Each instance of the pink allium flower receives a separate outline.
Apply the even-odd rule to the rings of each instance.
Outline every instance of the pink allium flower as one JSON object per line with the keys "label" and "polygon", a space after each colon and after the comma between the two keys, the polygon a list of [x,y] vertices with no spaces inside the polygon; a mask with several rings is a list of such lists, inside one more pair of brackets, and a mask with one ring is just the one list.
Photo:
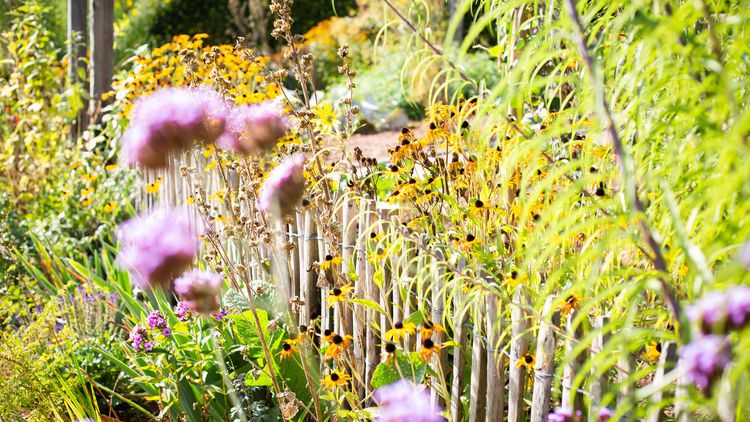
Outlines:
{"label": "pink allium flower", "polygon": [[613,417],[615,413],[614,410],[608,407],[603,407],[599,409],[598,418],[598,422],[607,422]]}
{"label": "pink allium flower", "polygon": [[380,412],[376,419],[379,422],[441,422],[445,420],[440,414],[440,410],[435,403],[432,402],[428,393],[423,389],[406,380],[402,380],[377,389],[374,394],[375,399],[380,407]]}
{"label": "pink allium flower", "polygon": [[558,407],[553,410],[553,412],[548,415],[547,422],[578,422],[581,418],[581,412],[576,410],[575,415],[572,409],[562,408]]}
{"label": "pink allium flower", "polygon": [[149,215],[131,219],[121,224],[118,231],[118,238],[122,245],[118,258],[119,263],[128,270],[138,286],[144,289],[160,286],[166,287],[175,276],[180,274],[188,268],[199,251],[198,235],[189,223],[187,216],[181,211],[160,209]]}
{"label": "pink allium flower", "polygon": [[122,139],[122,155],[128,164],[138,164],[150,168],[161,168],[167,166],[169,153],[182,151],[191,147],[195,141],[214,143],[225,131],[228,108],[218,93],[210,89],[172,88],[164,88],[138,100],[130,119],[130,123]]}
{"label": "pink allium flower", "polygon": [[750,321],[750,287],[744,286],[733,286],[721,292],[717,291],[708,293],[702,298],[688,307],[687,312],[688,317],[692,322],[697,323],[704,334],[717,333],[725,333],[732,329],[737,330],[744,328]]}
{"label": "pink allium flower", "polygon": [[192,310],[206,315],[219,309],[219,296],[221,292],[223,278],[222,274],[194,270],[184,274],[174,281],[174,291],[183,300],[185,300]]}
{"label": "pink allium flower", "polygon": [[699,337],[689,344],[683,347],[681,354],[681,364],[687,373],[687,377],[698,388],[703,391],[710,390],[713,383],[723,372],[725,368],[731,361],[731,347],[726,337],[713,335],[708,335]]}
{"label": "pink allium flower", "polygon": [[272,100],[257,104],[240,106],[233,110],[228,120],[228,129],[236,136],[227,136],[220,139],[217,143],[224,148],[244,154],[249,154],[261,151],[267,151],[273,148],[281,137],[285,136],[288,129],[288,122],[284,114],[282,106]]}
{"label": "pink allium flower", "polygon": [[269,212],[274,211],[277,205],[282,217],[292,215],[297,204],[301,199],[303,195],[305,182],[303,172],[305,159],[302,153],[286,158],[275,168],[271,172],[261,188],[258,201],[260,210],[264,212]]}

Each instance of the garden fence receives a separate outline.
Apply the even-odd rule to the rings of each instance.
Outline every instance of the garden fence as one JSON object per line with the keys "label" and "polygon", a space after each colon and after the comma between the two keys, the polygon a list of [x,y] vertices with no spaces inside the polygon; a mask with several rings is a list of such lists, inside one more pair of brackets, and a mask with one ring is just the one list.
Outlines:
{"label": "garden fence", "polygon": [[[301,305],[294,312],[301,326],[320,315],[320,330],[330,329],[337,333],[349,333],[353,336],[352,349],[357,374],[352,374],[353,390],[363,399],[371,392],[370,380],[377,365],[387,359],[385,333],[397,321],[401,321],[418,310],[446,328],[447,334],[437,332],[435,344],[446,342],[447,346],[430,360],[431,374],[442,374],[442,382],[433,378],[433,398],[449,410],[453,421],[546,421],[553,402],[559,399],[562,407],[583,410],[590,420],[595,420],[602,398],[613,393],[617,402],[645,400],[660,404],[665,398],[659,388],[647,397],[636,397],[633,388],[620,387],[629,385],[636,370],[636,355],[617,361],[614,373],[598,373],[582,359],[605,351],[608,339],[602,328],[606,326],[606,317],[589,318],[594,339],[587,351],[576,350],[578,339],[585,335],[580,328],[585,324],[573,324],[576,311],[563,315],[553,296],[546,298],[541,314],[535,312],[525,287],[517,288],[510,303],[503,305],[493,293],[467,299],[458,281],[462,263],[444,267],[447,248],[427,248],[421,237],[413,236],[413,243],[395,253],[386,253],[376,265],[384,269],[382,280],[376,280],[376,267],[369,255],[368,243],[372,233],[394,233],[383,229],[399,225],[399,210],[386,203],[346,194],[336,215],[328,216],[338,222],[340,243],[333,246],[327,243],[316,222],[325,216],[316,216],[313,207],[299,208],[294,222],[276,226],[286,244],[288,269],[280,286],[292,301]],[[143,174],[147,184],[160,179],[164,187],[159,201],[145,193],[137,199],[137,209],[184,205],[189,196],[196,194],[195,185],[200,185],[207,197],[224,185],[215,172],[202,171],[206,160],[187,155],[184,162],[176,158],[167,170],[145,170]],[[314,264],[324,262],[326,255],[341,256],[342,272],[354,280],[353,301],[327,306],[328,289]],[[676,344],[665,342],[652,385],[661,385],[676,364]],[[274,253],[260,242],[260,258],[245,264],[252,280],[268,280],[270,266],[264,264]],[[200,180],[192,185],[182,173],[191,166],[197,166]],[[420,347],[417,333],[405,337],[406,350],[415,351]],[[413,277],[418,269],[428,269],[434,282],[427,284]],[[533,369],[518,363],[528,355],[534,355]],[[662,408],[647,420],[656,422],[665,418]],[[237,250],[237,245],[228,242],[226,249],[235,251],[238,260],[243,257]],[[577,388],[584,376],[589,379],[585,389]],[[468,405],[460,400],[464,392],[468,392]],[[450,397],[450,403],[445,403],[443,397]],[[563,361],[563,369],[555,366]],[[502,315],[511,315],[509,322]]]}

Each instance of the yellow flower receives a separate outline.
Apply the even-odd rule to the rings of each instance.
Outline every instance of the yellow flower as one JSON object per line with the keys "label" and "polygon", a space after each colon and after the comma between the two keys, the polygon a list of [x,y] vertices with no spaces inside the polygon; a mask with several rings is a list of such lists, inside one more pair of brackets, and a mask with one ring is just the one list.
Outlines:
{"label": "yellow flower", "polygon": [[215,193],[209,196],[208,195],[208,200],[215,200],[219,202],[224,202],[225,199],[227,194],[227,190],[225,189],[218,189]]}
{"label": "yellow flower", "polygon": [[662,349],[661,344],[652,340],[647,347],[645,351],[642,356],[650,362],[654,362],[659,359]]}
{"label": "yellow flower", "polygon": [[80,195],[82,197],[87,197],[93,194],[94,192],[94,188],[90,187],[81,190]]}
{"label": "yellow flower", "polygon": [[330,307],[335,303],[344,300],[347,295],[353,290],[351,283],[349,283],[339,288],[334,288],[329,290],[329,295],[326,299]]}
{"label": "yellow flower", "polygon": [[325,329],[321,338],[324,343],[331,343],[333,338],[336,334],[331,330],[330,329]]}
{"label": "yellow flower", "polygon": [[208,158],[209,157],[213,155],[215,151],[215,147],[213,145],[209,144],[204,148],[203,153],[204,157]]}
{"label": "yellow flower", "polygon": [[67,189],[63,189],[61,193],[64,198],[68,198],[72,196],[72,191],[66,188]]}
{"label": "yellow flower", "polygon": [[111,201],[106,204],[105,205],[103,209],[105,213],[111,213],[117,210],[118,206],[118,205],[115,201]]}
{"label": "yellow flower", "polygon": [[333,269],[334,267],[339,266],[342,264],[343,260],[341,257],[334,257],[331,255],[327,255],[325,258],[324,262],[320,264],[320,269],[324,271],[329,269]]}
{"label": "yellow flower", "polygon": [[337,121],[338,116],[335,110],[332,106],[331,103],[326,101],[319,104],[313,107],[312,112],[317,118],[316,122],[319,128],[325,129],[329,129],[334,128],[338,120]]}
{"label": "yellow flower", "polygon": [[105,170],[110,171],[112,171],[118,168],[118,164],[116,163],[112,163],[105,165]]}
{"label": "yellow flower", "polygon": [[512,270],[504,275],[504,280],[510,287],[514,287],[525,282],[526,278],[525,274],[521,274],[516,270]]}
{"label": "yellow flower", "polygon": [[91,204],[92,200],[91,198],[83,198],[81,201],[81,205],[85,207],[89,206]]}
{"label": "yellow flower", "polygon": [[146,185],[146,192],[147,194],[151,194],[158,193],[160,190],[162,179],[161,177],[160,177],[153,182]]}
{"label": "yellow flower", "polygon": [[420,331],[421,338],[424,340],[432,337],[433,332],[444,333],[445,329],[439,324],[434,323],[429,320],[425,320],[422,324]]}
{"label": "yellow flower", "polygon": [[431,356],[435,353],[439,353],[441,346],[434,343],[431,339],[427,338],[422,341],[422,343],[419,354],[423,361],[428,362],[431,360]]}
{"label": "yellow flower", "polygon": [[518,360],[516,364],[517,368],[524,367],[528,370],[532,370],[535,364],[535,357],[533,354],[527,353]]}
{"label": "yellow flower", "polygon": [[218,162],[216,160],[212,160],[205,166],[205,170],[208,171],[212,170],[213,169],[217,166]]}
{"label": "yellow flower", "polygon": [[411,323],[407,323],[405,324],[399,321],[395,323],[393,328],[387,331],[385,335],[387,340],[397,342],[407,334],[414,334],[416,329],[415,324]]}
{"label": "yellow flower", "polygon": [[328,389],[333,389],[339,387],[346,386],[351,377],[343,371],[335,370],[329,374],[324,377],[322,382],[324,387]]}
{"label": "yellow flower", "polygon": [[578,309],[579,305],[580,297],[575,294],[571,294],[566,298],[565,303],[562,307],[561,310],[562,315],[566,316],[573,311]]}
{"label": "yellow flower", "polygon": [[295,340],[284,340],[284,342],[282,345],[282,349],[280,353],[282,361],[283,360],[287,358],[288,358],[298,351]]}
{"label": "yellow flower", "polygon": [[353,337],[350,335],[346,335],[342,336],[334,334],[331,339],[330,343],[326,349],[325,354],[325,359],[331,359],[338,360],[342,354],[344,354],[349,346],[351,341]]}

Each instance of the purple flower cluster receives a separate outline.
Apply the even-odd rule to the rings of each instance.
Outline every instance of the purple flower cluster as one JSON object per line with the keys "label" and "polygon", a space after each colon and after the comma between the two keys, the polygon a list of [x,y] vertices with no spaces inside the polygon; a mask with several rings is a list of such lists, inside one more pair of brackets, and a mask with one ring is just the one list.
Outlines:
{"label": "purple flower cluster", "polygon": [[575,414],[572,409],[562,408],[558,407],[553,410],[553,412],[548,415],[547,422],[576,422],[580,420],[581,416],[581,412],[576,410]]}
{"label": "purple flower cluster", "polygon": [[213,315],[217,322],[222,322],[223,320],[229,313],[228,311],[224,309],[221,309],[216,312]]}
{"label": "purple flower cluster", "polygon": [[267,151],[272,149],[281,137],[285,136],[288,129],[288,122],[280,105],[272,100],[257,104],[240,106],[233,110],[228,119],[228,127],[234,136],[226,136],[221,138],[218,143],[223,148],[244,154],[248,154]]}
{"label": "purple flower cluster", "polygon": [[440,410],[432,401],[428,393],[423,389],[418,387],[407,380],[402,380],[395,383],[377,389],[374,394],[375,399],[380,407],[380,412],[376,419],[379,422],[441,422],[445,420],[440,414]]}
{"label": "purple flower cluster", "polygon": [[118,233],[118,237],[122,245],[118,258],[121,265],[128,269],[136,283],[143,289],[151,288],[157,286],[168,286],[173,277],[181,273],[190,266],[194,258],[199,253],[199,245],[197,233],[191,226],[187,218],[183,213],[172,210],[159,210],[149,215],[131,219],[121,224]]}
{"label": "purple flower cluster", "polygon": [[153,310],[149,315],[146,320],[146,322],[151,329],[163,329],[167,327],[167,322],[165,318],[161,314],[158,310]]}
{"label": "purple flower cluster", "polygon": [[704,334],[717,333],[725,333],[731,330],[740,330],[750,323],[750,287],[742,286],[734,286],[722,292],[710,292],[697,302],[691,305],[687,310],[688,317],[692,322],[696,323]]}
{"label": "purple flower cluster", "polygon": [[162,168],[167,166],[169,153],[183,151],[192,147],[196,139],[208,143],[213,143],[226,134],[225,130],[228,108],[219,94],[213,90],[189,88],[164,88],[139,100],[136,104],[128,127],[123,137],[122,155],[129,164],[138,164],[150,168]]}
{"label": "purple flower cluster", "polygon": [[723,372],[725,368],[731,361],[731,347],[727,338],[723,336],[711,335],[706,335],[700,337],[684,347],[681,352],[681,363],[686,371],[690,381],[703,391],[708,391],[714,382]]}
{"label": "purple flower cluster", "polygon": [[174,312],[176,316],[177,316],[179,320],[184,322],[188,320],[192,317],[192,311],[191,307],[189,303],[184,301],[180,301],[176,306]]}
{"label": "purple flower cluster", "polygon": [[604,407],[599,409],[598,418],[598,422],[607,422],[613,417],[615,413],[614,410],[608,407]]}
{"label": "purple flower cluster", "polygon": [[191,309],[199,313],[208,314],[219,309],[219,296],[221,292],[223,278],[222,274],[194,270],[184,274],[174,281],[174,291],[183,300],[187,302]]}
{"label": "purple flower cluster", "polygon": [[258,202],[259,202],[259,209],[264,212],[270,212],[275,210],[277,206],[282,217],[292,215],[297,204],[303,196],[305,180],[303,174],[305,159],[301,153],[287,158],[274,168],[264,183],[260,191]]}
{"label": "purple flower cluster", "polygon": [[131,331],[128,340],[131,344],[134,350],[138,350],[151,351],[153,348],[153,342],[148,339],[148,332],[146,327],[139,325],[135,325]]}

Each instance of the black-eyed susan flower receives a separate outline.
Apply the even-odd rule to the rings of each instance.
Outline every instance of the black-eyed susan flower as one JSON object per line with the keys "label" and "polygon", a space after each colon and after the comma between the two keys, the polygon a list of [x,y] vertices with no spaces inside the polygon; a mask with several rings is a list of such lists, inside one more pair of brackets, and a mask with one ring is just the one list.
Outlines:
{"label": "black-eyed susan flower", "polygon": [[117,202],[113,201],[109,201],[103,208],[104,212],[109,213],[115,212],[117,210],[118,206]]}
{"label": "black-eyed susan flower", "polygon": [[351,282],[341,287],[337,287],[329,290],[329,294],[326,299],[329,305],[329,306],[333,306],[334,303],[339,302],[345,299],[353,289]]}
{"label": "black-eyed susan flower", "polygon": [[435,344],[433,340],[429,338],[423,340],[420,349],[419,354],[423,361],[429,362],[433,354],[440,352],[441,346],[437,344]]}
{"label": "black-eyed susan flower", "polygon": [[80,192],[80,196],[83,197],[87,197],[93,194],[94,192],[94,188],[90,187],[88,188],[82,189]]}
{"label": "black-eyed susan flower", "polygon": [[86,174],[83,176],[85,181],[89,183],[92,183],[96,181],[98,177],[96,175],[90,174]]}
{"label": "black-eyed susan flower", "polygon": [[516,270],[512,270],[504,274],[504,280],[507,285],[511,287],[515,287],[520,284],[523,284],[526,280],[526,275]]}
{"label": "black-eyed susan flower", "polygon": [[296,346],[296,340],[284,340],[284,342],[282,345],[282,349],[280,353],[281,357],[282,360],[290,357],[299,350]]}
{"label": "black-eyed susan flower", "polygon": [[325,358],[337,360],[345,353],[348,348],[353,337],[350,335],[334,335],[332,338],[330,343],[325,352]]}
{"label": "black-eyed susan flower", "polygon": [[575,294],[570,294],[566,299],[561,309],[561,313],[565,316],[569,315],[573,311],[578,309],[580,300],[579,296]]}
{"label": "black-eyed susan flower", "polygon": [[516,367],[519,368],[524,367],[528,370],[532,370],[535,364],[535,357],[533,354],[527,353],[519,359],[516,363]]}
{"label": "black-eyed susan flower", "polygon": [[108,171],[112,171],[118,168],[118,164],[116,163],[110,163],[105,165],[105,170]]}
{"label": "black-eyed susan flower", "polygon": [[87,197],[81,199],[81,205],[85,207],[87,207],[91,204],[92,200],[91,198]]}
{"label": "black-eyed susan flower", "polygon": [[444,333],[445,331],[443,327],[439,324],[434,323],[429,320],[424,320],[420,329],[420,333],[422,340],[424,340],[432,337],[433,333],[437,332],[440,333]]}
{"label": "black-eyed susan flower", "polygon": [[387,331],[385,335],[387,340],[397,342],[408,334],[414,334],[416,329],[415,324],[411,323],[404,323],[400,321],[395,323],[393,328]]}
{"label": "black-eyed susan flower", "polygon": [[162,180],[161,176],[154,181],[154,182],[147,184],[146,189],[146,193],[149,194],[154,194],[159,192],[161,187]]}
{"label": "black-eyed susan flower", "polygon": [[324,343],[331,343],[333,338],[336,334],[331,330],[329,329],[325,329],[322,336],[322,339]]}
{"label": "black-eyed susan flower", "polygon": [[655,362],[661,356],[662,348],[660,343],[655,341],[651,341],[642,356],[650,362]]}
{"label": "black-eyed susan flower", "polygon": [[339,387],[346,386],[351,377],[343,371],[335,370],[324,377],[322,382],[324,387],[328,389],[333,389]]}
{"label": "black-eyed susan flower", "polygon": [[479,238],[473,234],[469,232],[464,239],[459,239],[454,242],[454,246],[461,250],[461,251],[466,252],[470,251],[475,245],[479,243]]}
{"label": "black-eyed susan flower", "polygon": [[66,188],[61,191],[61,193],[64,198],[68,198],[72,196],[72,192],[71,190]]}
{"label": "black-eyed susan flower", "polygon": [[333,268],[341,265],[343,261],[343,259],[339,256],[326,255],[325,259],[324,260],[320,265],[320,269],[324,271],[326,270],[333,269]]}

